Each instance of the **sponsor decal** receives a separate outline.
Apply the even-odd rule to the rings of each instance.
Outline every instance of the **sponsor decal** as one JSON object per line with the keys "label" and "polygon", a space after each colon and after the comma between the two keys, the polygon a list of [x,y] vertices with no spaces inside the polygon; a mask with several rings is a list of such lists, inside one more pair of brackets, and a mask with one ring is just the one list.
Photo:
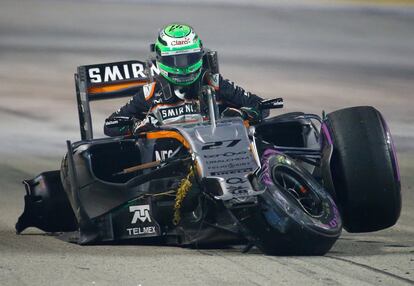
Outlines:
{"label": "sponsor decal", "polygon": [[161,161],[171,157],[175,150],[180,146],[181,146],[181,143],[175,139],[169,138],[159,138],[161,139],[157,139],[155,145],[154,145],[152,161]]}
{"label": "sponsor decal", "polygon": [[247,196],[250,188],[250,184],[249,184],[247,179],[246,178],[238,177],[231,177],[227,179],[226,178],[227,189],[234,197],[238,197]]}
{"label": "sponsor decal", "polygon": [[[130,61],[121,62],[86,66],[87,70],[86,76],[88,81],[93,84],[106,83],[116,81],[120,81],[134,79],[146,79],[147,75],[145,71],[145,66],[144,62]],[[151,74],[153,76],[160,73],[160,71],[156,65],[150,63],[149,71]]]}
{"label": "sponsor decal", "polygon": [[156,234],[156,227],[154,226],[149,226],[147,227],[141,227],[127,228],[128,235],[134,236],[141,235]]}
{"label": "sponsor decal", "polygon": [[190,38],[186,37],[186,38],[179,40],[173,40],[171,43],[172,46],[185,45],[187,45],[191,43]]}
{"label": "sponsor decal", "polygon": [[246,168],[242,169],[239,169],[231,170],[216,172],[211,172],[211,174],[212,176],[225,175],[241,173],[251,172],[254,169],[252,168]]}
{"label": "sponsor decal", "polygon": [[230,186],[229,185],[228,190],[234,197],[247,196],[248,194],[248,187],[246,186]]}
{"label": "sponsor decal", "polygon": [[171,118],[178,117],[183,115],[194,114],[198,114],[199,112],[197,106],[191,103],[186,103],[183,105],[174,107],[159,109],[159,111],[163,120]]}
{"label": "sponsor decal", "polygon": [[111,127],[115,125],[115,126],[119,124],[119,121],[117,120],[109,120],[105,122],[105,125],[109,127]]}
{"label": "sponsor decal", "polygon": [[130,238],[150,237],[159,236],[161,233],[161,229],[155,218],[153,217],[151,203],[151,199],[136,199],[123,207],[113,212],[109,217],[112,221],[113,237],[117,239]]}
{"label": "sponsor decal", "polygon": [[153,88],[153,87],[155,83],[150,83],[152,84],[147,84],[143,86],[143,90],[145,99],[147,100],[151,95]]}
{"label": "sponsor decal", "polygon": [[154,64],[152,64],[150,70],[152,76],[160,74],[160,69]]}
{"label": "sponsor decal", "polygon": [[[231,139],[233,140],[228,140],[211,142],[207,142],[202,148],[202,150],[206,150],[217,149],[224,147],[228,147],[227,148],[236,146],[241,140],[242,139]],[[227,143],[228,141],[228,145],[223,143]]]}
{"label": "sponsor decal", "polygon": [[155,159],[158,161],[164,160],[168,158],[173,154],[173,150],[156,150],[155,153]]}
{"label": "sponsor decal", "polygon": [[[334,205],[333,209],[334,213],[334,215],[332,219],[329,223],[330,226],[332,227],[336,227],[340,224],[341,220],[340,222],[340,217],[339,212],[336,206]],[[332,200],[330,201],[334,204]]]}
{"label": "sponsor decal", "polygon": [[148,205],[140,205],[136,206],[131,206],[129,207],[129,211],[134,214],[132,219],[131,224],[135,224],[139,221],[138,220],[142,222],[143,223],[147,221],[150,222],[152,222],[150,215],[150,206]]}
{"label": "sponsor decal", "polygon": [[[129,206],[129,212],[125,212],[130,218],[132,213],[131,221],[122,227],[122,231],[124,235],[135,237],[147,237],[160,235],[160,227],[156,221],[152,217],[151,211],[150,204],[145,204],[143,205],[133,205]],[[125,218],[118,218],[123,222],[125,222]]]}
{"label": "sponsor decal", "polygon": [[89,69],[88,72],[89,79],[91,83],[101,83],[131,79],[135,79],[133,78],[139,79],[146,78],[144,71],[144,65],[140,63],[133,63],[131,64],[115,65],[105,66],[101,66]]}
{"label": "sponsor decal", "polygon": [[180,50],[176,51],[169,51],[161,52],[162,57],[163,56],[172,55],[183,54],[187,54],[196,52],[200,52],[202,50],[199,48],[193,48],[195,49],[191,49],[187,50],[184,52]]}
{"label": "sponsor decal", "polygon": [[245,156],[243,157],[237,157],[221,159],[213,160],[206,161],[206,165],[214,164],[218,164],[229,163],[236,161],[242,161],[249,160],[250,162],[251,157],[249,156]]}
{"label": "sponsor decal", "polygon": [[204,158],[215,158],[220,157],[222,156],[227,158],[228,157],[232,157],[238,155],[246,154],[249,152],[245,151],[242,151],[238,152],[228,152],[216,154],[208,155],[204,155]]}
{"label": "sponsor decal", "polygon": [[231,163],[223,165],[206,166],[210,170],[225,169],[239,167],[249,166],[252,163],[250,162],[247,162],[243,163]]}

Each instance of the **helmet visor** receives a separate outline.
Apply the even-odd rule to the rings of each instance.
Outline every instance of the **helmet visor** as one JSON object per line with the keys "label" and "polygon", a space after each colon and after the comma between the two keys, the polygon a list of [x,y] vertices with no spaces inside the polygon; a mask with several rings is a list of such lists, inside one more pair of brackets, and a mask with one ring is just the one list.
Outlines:
{"label": "helmet visor", "polygon": [[197,52],[195,53],[191,53],[175,55],[161,56],[160,57],[160,62],[165,65],[171,67],[176,67],[181,68],[189,66],[194,64],[198,62],[202,57],[202,52]]}

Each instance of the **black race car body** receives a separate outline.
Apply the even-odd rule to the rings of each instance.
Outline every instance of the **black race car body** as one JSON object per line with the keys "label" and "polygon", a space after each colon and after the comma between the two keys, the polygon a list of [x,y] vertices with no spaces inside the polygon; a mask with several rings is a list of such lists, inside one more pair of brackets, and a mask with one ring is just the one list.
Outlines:
{"label": "black race car body", "polygon": [[[61,170],[42,173],[34,179],[24,181],[26,186],[25,209],[16,226],[18,234],[31,225],[49,232],[75,232],[77,244],[85,244],[124,241],[200,247],[205,246],[238,244],[255,245],[266,254],[298,254],[323,255],[330,249],[340,235],[343,225],[348,231],[363,232],[379,230],[393,225],[397,221],[401,207],[400,184],[396,156],[389,131],[380,113],[372,107],[357,107],[340,110],[321,117],[300,112],[284,114],[251,122],[217,113],[213,89],[205,87],[199,93],[207,113],[197,122],[160,126],[154,130],[133,136],[93,139],[89,102],[94,100],[133,95],[134,89],[152,80],[152,70],[140,61],[125,62],[79,67],[75,76],[81,135],[82,140],[74,143],[67,142],[68,153],[63,158]],[[281,99],[263,101],[262,110],[283,107]],[[372,146],[373,139],[380,143]]]}

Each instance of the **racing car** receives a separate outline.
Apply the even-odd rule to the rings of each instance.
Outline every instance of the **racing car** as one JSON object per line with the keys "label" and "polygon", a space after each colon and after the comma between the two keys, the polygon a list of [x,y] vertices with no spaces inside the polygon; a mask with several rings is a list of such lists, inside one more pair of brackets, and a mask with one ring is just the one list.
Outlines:
{"label": "racing car", "polygon": [[[163,125],[154,130],[127,136],[97,139],[93,137],[90,105],[91,101],[133,96],[142,85],[152,81],[155,70],[147,63],[136,60],[78,67],[75,79],[81,138],[78,142],[66,141],[67,149],[60,170],[44,172],[34,178],[23,181],[26,190],[24,211],[15,226],[18,234],[30,227],[36,227],[46,232],[71,234],[71,241],[84,245],[120,242],[199,247],[242,245],[245,251],[254,246],[269,255],[324,255],[330,250],[341,234],[342,228],[353,233],[378,231],[392,226],[398,221],[401,208],[400,178],[396,154],[389,128],[380,112],[369,105],[341,109],[321,116],[302,112],[292,112],[251,121],[216,110],[214,89],[204,85],[199,94],[202,115],[197,122]],[[264,100],[259,107],[265,110],[283,108],[283,98]]]}

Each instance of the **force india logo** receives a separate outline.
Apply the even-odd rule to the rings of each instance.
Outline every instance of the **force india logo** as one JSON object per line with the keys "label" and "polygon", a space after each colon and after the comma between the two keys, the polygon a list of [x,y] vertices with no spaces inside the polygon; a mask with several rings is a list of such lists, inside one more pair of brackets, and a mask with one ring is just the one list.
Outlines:
{"label": "force india logo", "polygon": [[151,222],[151,219],[149,211],[150,209],[149,205],[140,205],[138,206],[131,206],[129,207],[129,211],[134,214],[132,219],[131,224],[136,224],[139,219],[143,224],[146,221]]}

